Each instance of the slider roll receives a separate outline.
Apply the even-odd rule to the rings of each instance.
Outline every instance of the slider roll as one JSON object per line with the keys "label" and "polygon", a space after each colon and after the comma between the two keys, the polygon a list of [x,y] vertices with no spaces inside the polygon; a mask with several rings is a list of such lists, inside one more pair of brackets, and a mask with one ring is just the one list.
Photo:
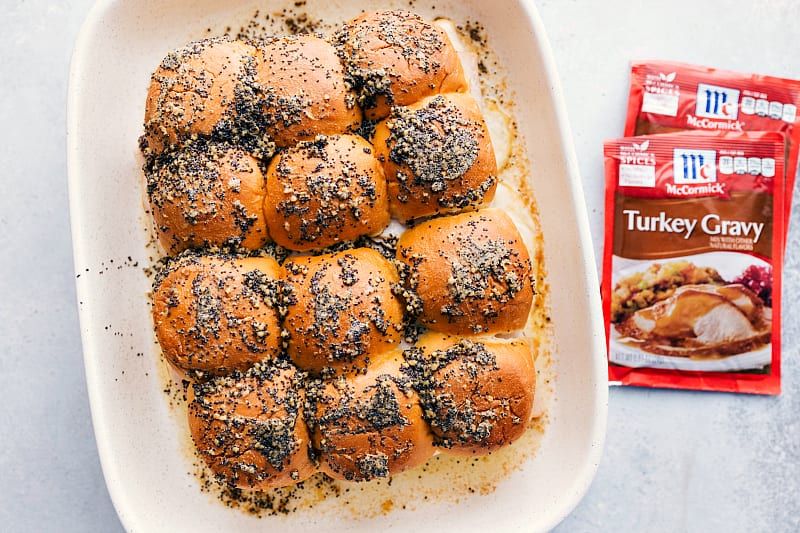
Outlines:
{"label": "slider roll", "polygon": [[376,125],[373,141],[378,159],[382,162],[388,182],[389,201],[392,215],[403,221],[434,215],[465,211],[490,202],[495,194],[498,170],[489,132],[475,100],[468,94],[453,93],[432,96],[406,107],[394,107],[389,118]]}
{"label": "slider roll", "polygon": [[365,373],[341,375],[331,380],[317,382],[314,393],[316,409],[313,418],[314,431],[313,436],[314,445],[320,452],[320,469],[332,478],[350,481],[364,481],[389,477],[424,463],[433,455],[432,437],[428,425],[423,419],[418,394],[411,388],[411,382],[400,370],[403,360],[399,350],[376,356]]}
{"label": "slider roll", "polygon": [[216,37],[193,42],[168,54],[153,74],[147,95],[144,122],[144,134],[139,141],[141,150],[149,164],[165,152],[200,139],[212,138],[241,144],[258,157],[270,157],[274,151],[274,144],[265,133],[258,105],[262,97],[256,80],[257,64],[256,49],[249,44],[224,37]]}
{"label": "slider roll", "polygon": [[312,257],[293,257],[283,265],[287,313],[284,324],[287,337],[287,353],[297,366],[315,375],[328,374],[332,372],[362,370],[371,364],[372,356],[393,348],[400,342],[404,325],[403,304],[392,292],[399,280],[396,270],[379,252],[365,247]]}
{"label": "slider roll", "polygon": [[278,147],[291,147],[300,141],[312,140],[319,134],[329,135],[355,131],[359,127],[362,117],[361,109],[356,105],[356,97],[345,78],[345,72],[333,46],[324,39],[309,34],[268,39],[258,49],[259,58],[256,77],[261,94],[264,125],[267,133],[275,142]]}
{"label": "slider roll", "polygon": [[162,246],[169,254],[174,255],[186,249],[213,246],[257,250],[270,240],[263,208],[267,188],[258,159],[239,147],[227,143],[211,141],[194,143],[169,153],[160,159],[151,171],[146,172],[148,197],[158,238]]}
{"label": "slider roll", "polygon": [[423,324],[433,330],[453,334],[478,334],[508,332],[523,328],[528,318],[533,298],[532,267],[528,251],[518,230],[508,215],[497,209],[488,209],[454,216],[432,219],[407,230],[398,240],[397,255],[409,301],[414,303],[413,310]]}
{"label": "slider roll", "polygon": [[390,219],[383,168],[375,158],[371,145],[361,137],[353,135],[339,135],[328,137],[320,135],[313,141],[302,142],[273,158],[267,170],[267,195],[263,206],[268,226],[275,242],[291,250],[307,250],[326,247],[365,235],[377,234],[389,224]]}
{"label": "slider roll", "polygon": [[466,92],[467,85],[460,59],[453,45],[444,31],[413,13],[401,10],[365,13],[347,22],[333,37],[350,82],[356,90],[359,105],[363,108],[366,119],[375,120],[386,117],[389,113],[391,106],[411,104],[431,94],[451,92]]}
{"label": "slider roll", "polygon": [[269,257],[235,259],[210,256],[199,257],[190,255],[173,262],[158,277],[154,288],[153,305],[153,316],[157,338],[167,361],[181,371],[217,375],[248,368],[258,361],[277,358],[281,351],[281,329],[279,324],[280,268],[275,260]]}
{"label": "slider roll", "polygon": [[533,410],[536,375],[534,365],[532,341],[524,338],[502,339],[487,337],[456,338],[429,332],[419,340],[415,347],[404,352],[410,374],[419,393],[425,416],[435,435],[435,442],[444,452],[459,455],[475,456],[486,455],[513,442],[525,432]]}
{"label": "slider roll", "polygon": [[273,363],[260,363],[244,373],[238,372],[189,386],[188,418],[190,430],[199,455],[207,463],[219,483],[232,487],[263,490],[295,484],[306,479],[317,471],[309,431],[304,420],[305,391],[303,387],[304,376],[287,362]]}

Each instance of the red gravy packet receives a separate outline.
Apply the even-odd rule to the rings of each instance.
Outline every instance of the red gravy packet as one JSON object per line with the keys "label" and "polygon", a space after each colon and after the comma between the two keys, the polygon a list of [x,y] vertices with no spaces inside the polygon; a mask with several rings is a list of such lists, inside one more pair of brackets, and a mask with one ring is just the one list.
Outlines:
{"label": "red gravy packet", "polygon": [[674,62],[658,61],[632,62],[631,82],[624,136],[643,135],[685,130],[726,131],[773,131],[786,133],[786,200],[784,206],[784,228],[788,226],[800,148],[800,125],[797,121],[800,104],[800,81],[760,75],[735,72]]}
{"label": "red gravy packet", "polygon": [[772,132],[687,132],[622,138],[604,143],[606,191],[605,206],[605,237],[602,290],[609,358],[609,381],[613,384],[780,395],[780,319],[781,273],[784,236],[783,218],[785,134]]}

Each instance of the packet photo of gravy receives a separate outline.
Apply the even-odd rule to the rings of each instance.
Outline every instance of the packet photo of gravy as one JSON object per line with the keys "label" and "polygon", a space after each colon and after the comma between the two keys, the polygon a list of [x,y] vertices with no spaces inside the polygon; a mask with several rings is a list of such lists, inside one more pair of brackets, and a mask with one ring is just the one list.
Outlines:
{"label": "packet photo of gravy", "polygon": [[766,131],[783,132],[786,136],[786,187],[786,199],[783,212],[784,227],[788,226],[791,208],[791,202],[800,151],[800,128],[797,123],[800,103],[800,81],[769,76],[731,71],[670,61],[633,61],[631,68],[631,80],[624,136],[635,136],[691,130],[710,131]]}
{"label": "packet photo of gravy", "polygon": [[687,132],[622,138],[605,142],[606,214],[602,292],[609,347],[609,382],[615,384],[767,394],[780,394],[780,289],[784,234],[783,204],[784,200],[785,134],[773,132]]}

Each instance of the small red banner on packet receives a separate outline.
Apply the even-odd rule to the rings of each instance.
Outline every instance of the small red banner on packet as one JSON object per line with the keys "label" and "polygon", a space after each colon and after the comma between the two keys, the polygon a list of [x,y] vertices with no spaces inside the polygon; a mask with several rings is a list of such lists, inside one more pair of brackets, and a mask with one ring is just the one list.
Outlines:
{"label": "small red banner on packet", "polygon": [[783,219],[785,136],[780,132],[689,132],[621,138],[604,143],[606,187],[605,213],[605,239],[602,288],[609,354],[609,381],[614,384],[767,394],[780,394],[780,290],[784,235]]}
{"label": "small red banner on packet", "polygon": [[785,133],[788,153],[786,157],[784,227],[788,225],[800,147],[800,125],[798,121],[798,108],[800,104],[800,81],[760,75],[741,73],[668,61],[640,61],[632,63],[630,92],[624,136],[634,136],[688,130],[723,131],[739,132],[746,131],[769,131]]}

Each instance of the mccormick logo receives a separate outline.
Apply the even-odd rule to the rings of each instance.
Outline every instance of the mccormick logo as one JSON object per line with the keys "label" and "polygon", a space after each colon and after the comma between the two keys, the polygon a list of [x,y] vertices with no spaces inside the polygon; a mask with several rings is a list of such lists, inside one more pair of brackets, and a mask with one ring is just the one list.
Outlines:
{"label": "mccormick logo", "polygon": [[735,120],[738,116],[738,109],[740,90],[700,83],[698,85],[696,103],[696,116],[700,117]]}
{"label": "mccormick logo", "polygon": [[675,149],[673,157],[674,172],[674,184],[694,184],[713,183],[717,181],[716,166],[716,151],[712,150],[697,150]]}

